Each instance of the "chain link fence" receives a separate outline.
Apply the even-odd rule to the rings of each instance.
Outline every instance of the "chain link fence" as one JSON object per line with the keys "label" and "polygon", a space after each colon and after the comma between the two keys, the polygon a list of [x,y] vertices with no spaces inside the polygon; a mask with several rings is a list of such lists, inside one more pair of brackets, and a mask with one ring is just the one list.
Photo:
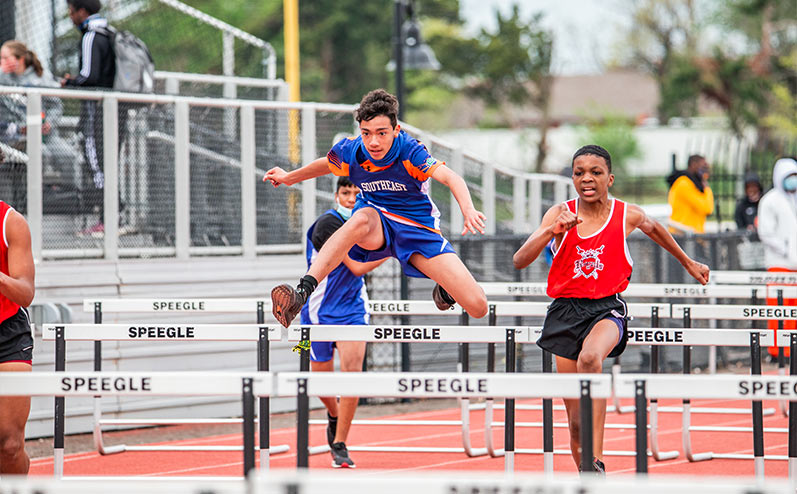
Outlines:
{"label": "chain link fence", "polygon": [[[275,79],[276,56],[270,44],[177,0],[104,0],[100,12],[117,29],[130,31],[147,44],[159,72],[236,75],[244,77]],[[78,52],[80,34],[68,16],[66,0],[6,0],[1,2],[4,20],[0,24],[0,43],[13,39],[21,41],[37,54],[47,72],[59,77],[66,73],[77,74]],[[215,82],[208,78],[184,79],[178,84],[181,94],[194,96],[276,100],[273,88],[261,87],[256,80],[253,86],[245,84],[240,88]],[[174,94],[173,88],[167,87],[167,74],[162,74],[156,84],[156,92]]]}

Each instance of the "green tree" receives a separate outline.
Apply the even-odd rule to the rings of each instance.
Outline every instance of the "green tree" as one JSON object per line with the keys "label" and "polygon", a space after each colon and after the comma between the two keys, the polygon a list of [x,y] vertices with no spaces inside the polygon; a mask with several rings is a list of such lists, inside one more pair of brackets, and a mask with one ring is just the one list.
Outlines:
{"label": "green tree", "polygon": [[622,115],[606,112],[602,118],[588,121],[585,132],[580,139],[580,145],[595,144],[602,146],[609,152],[612,158],[612,168],[615,175],[624,175],[627,171],[626,166],[628,161],[642,156],[642,152],[638,142],[633,132],[633,125]]}
{"label": "green tree", "polygon": [[714,55],[711,59],[697,62],[701,64],[700,90],[701,94],[709,98],[720,105],[725,113],[730,129],[738,136],[742,136],[747,126],[758,126],[766,111],[767,103],[767,94],[770,89],[771,83],[770,79],[755,74],[751,67],[750,57],[731,57],[717,48]]}
{"label": "green tree", "polygon": [[[479,37],[480,47],[476,52],[477,56],[471,68],[471,76],[475,82],[469,86],[469,91],[494,107],[505,111],[514,106],[529,104],[540,112],[540,137],[535,170],[540,172],[547,153],[547,133],[550,126],[550,101],[553,78],[551,68],[553,41],[551,33],[542,27],[542,14],[535,14],[529,21],[521,18],[518,5],[514,3],[510,14],[505,17],[496,11],[497,30],[494,32],[482,31]],[[511,124],[512,119],[505,113],[504,122]]]}
{"label": "green tree", "polygon": [[[770,128],[775,136],[797,141],[797,106],[797,77],[784,77],[773,84],[768,115],[764,119],[763,123]],[[797,74],[797,48],[792,48],[791,53],[778,59],[778,65],[783,67],[783,71],[791,70],[793,74]]]}
{"label": "green tree", "polygon": [[[377,87],[393,88],[394,75],[385,69],[393,54],[392,42],[394,19],[393,2],[363,2],[359,0],[315,0],[301,3],[300,16],[302,71],[302,95],[304,99],[349,103],[358,102],[364,93]],[[436,21],[454,24],[459,23],[459,0],[423,0],[414,3],[416,14],[425,23]],[[410,87],[405,105],[412,100]]]}
{"label": "green tree", "polygon": [[662,97],[657,109],[659,121],[665,123],[673,116],[687,117],[695,115],[697,106],[697,94],[682,85],[684,78],[694,78],[685,62],[695,55],[701,31],[701,26],[693,0],[632,0],[630,4],[632,21],[630,29],[622,44],[628,50],[628,63],[641,68],[650,74],[656,80]]}

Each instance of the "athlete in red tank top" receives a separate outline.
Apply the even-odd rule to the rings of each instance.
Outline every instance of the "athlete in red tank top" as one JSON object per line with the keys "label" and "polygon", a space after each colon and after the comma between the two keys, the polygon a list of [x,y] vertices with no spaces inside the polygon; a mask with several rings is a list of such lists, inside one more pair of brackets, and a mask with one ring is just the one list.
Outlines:
{"label": "athlete in red tank top", "polygon": [[[673,255],[696,280],[703,284],[708,282],[709,268],[689,258],[663,226],[647,216],[638,206],[609,198],[609,188],[614,183],[609,152],[599,146],[591,145],[580,148],[572,160],[573,180],[579,198],[551,207],[545,214],[540,225],[513,257],[515,267],[520,270],[532,263],[553,239],[555,255],[548,277],[548,294],[555,299],[549,307],[538,345],[555,354],[557,372],[577,373],[600,373],[605,357],[619,355],[625,346],[625,305],[619,295],[627,286],[631,273],[632,262],[625,239],[637,227]],[[578,469],[603,471],[603,437],[606,400],[594,400],[593,421],[593,461],[581,458],[580,449],[578,399],[566,399],[565,403],[571,436],[571,452]]]}
{"label": "athlete in red tank top", "polygon": [[[31,303],[34,296],[34,266],[31,248],[31,239],[27,223],[22,215],[0,200],[0,227],[3,231],[0,235],[0,372],[31,372],[31,359],[33,343],[27,314],[20,307],[26,307]],[[0,468],[0,475],[11,474],[27,474],[29,467],[29,459],[24,449],[25,427],[30,408],[30,397],[4,397],[0,396]]]}
{"label": "athlete in red tank top", "polygon": [[[14,210],[9,205],[0,200],[0,222],[2,222],[2,241],[0,241],[0,273],[6,276],[10,276],[9,265],[9,251],[6,230],[7,220],[9,216]],[[0,292],[0,322],[5,320],[13,316],[18,312],[20,305],[7,298],[1,290]]]}
{"label": "athlete in red tank top", "polygon": [[[571,297],[597,299],[620,293],[627,287],[631,275],[633,263],[626,242],[625,228],[627,205],[622,201],[611,198],[611,210],[605,223],[594,233],[584,236],[580,235],[576,229],[566,232],[554,254],[553,262],[549,271],[547,293],[550,298]],[[576,216],[579,203],[578,199],[573,199],[564,204]]]}

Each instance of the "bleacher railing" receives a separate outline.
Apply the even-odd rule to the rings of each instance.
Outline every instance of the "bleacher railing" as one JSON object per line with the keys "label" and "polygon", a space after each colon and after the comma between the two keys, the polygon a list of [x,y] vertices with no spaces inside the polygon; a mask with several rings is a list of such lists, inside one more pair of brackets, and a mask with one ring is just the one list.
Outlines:
{"label": "bleacher railing", "polygon": [[[31,226],[33,252],[36,259],[154,257],[187,258],[204,255],[231,255],[247,257],[272,253],[301,253],[305,231],[331,200],[332,181],[329,176],[278,190],[260,181],[266,170],[276,165],[290,170],[325,154],[337,138],[356,133],[351,105],[197,97],[36,88],[0,87],[0,99],[14,99],[26,132],[14,142],[0,142],[7,158],[0,171],[14,179],[0,180],[0,194],[26,215]],[[489,217],[487,232],[526,231],[536,226],[546,206],[566,198],[572,186],[566,177],[521,173],[494,165],[416,128],[406,125],[407,130],[427,144],[431,152],[467,178],[477,206]],[[103,157],[105,184],[99,199],[89,199],[100,194],[83,168],[84,151],[78,116],[83,102],[96,104],[96,118],[102,122],[97,148]],[[462,221],[459,208],[450,192],[438,184],[432,191],[443,214],[444,232],[455,232]],[[211,83],[267,86],[283,93],[281,82],[205,76]],[[159,74],[175,92],[181,80],[195,80],[197,75]],[[62,107],[57,120],[47,120],[48,107]],[[100,221],[105,231],[87,231],[87,226]],[[299,132],[291,131],[294,119],[299,121]]]}

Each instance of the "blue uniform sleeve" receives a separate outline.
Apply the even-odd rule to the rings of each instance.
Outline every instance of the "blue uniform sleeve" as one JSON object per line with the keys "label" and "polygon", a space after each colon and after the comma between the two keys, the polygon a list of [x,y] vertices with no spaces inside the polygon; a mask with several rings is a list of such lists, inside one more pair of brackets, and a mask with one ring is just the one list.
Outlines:
{"label": "blue uniform sleeve", "polygon": [[327,155],[328,167],[332,174],[336,176],[349,176],[349,161],[351,160],[350,156],[353,156],[352,150],[356,144],[354,138],[344,138],[336,143],[328,153]]}
{"label": "blue uniform sleeve", "polygon": [[437,167],[446,163],[437,160],[431,155],[423,144],[413,139],[408,144],[408,148],[407,158],[403,160],[403,164],[408,173],[414,178],[420,181],[424,181],[430,178]]}

